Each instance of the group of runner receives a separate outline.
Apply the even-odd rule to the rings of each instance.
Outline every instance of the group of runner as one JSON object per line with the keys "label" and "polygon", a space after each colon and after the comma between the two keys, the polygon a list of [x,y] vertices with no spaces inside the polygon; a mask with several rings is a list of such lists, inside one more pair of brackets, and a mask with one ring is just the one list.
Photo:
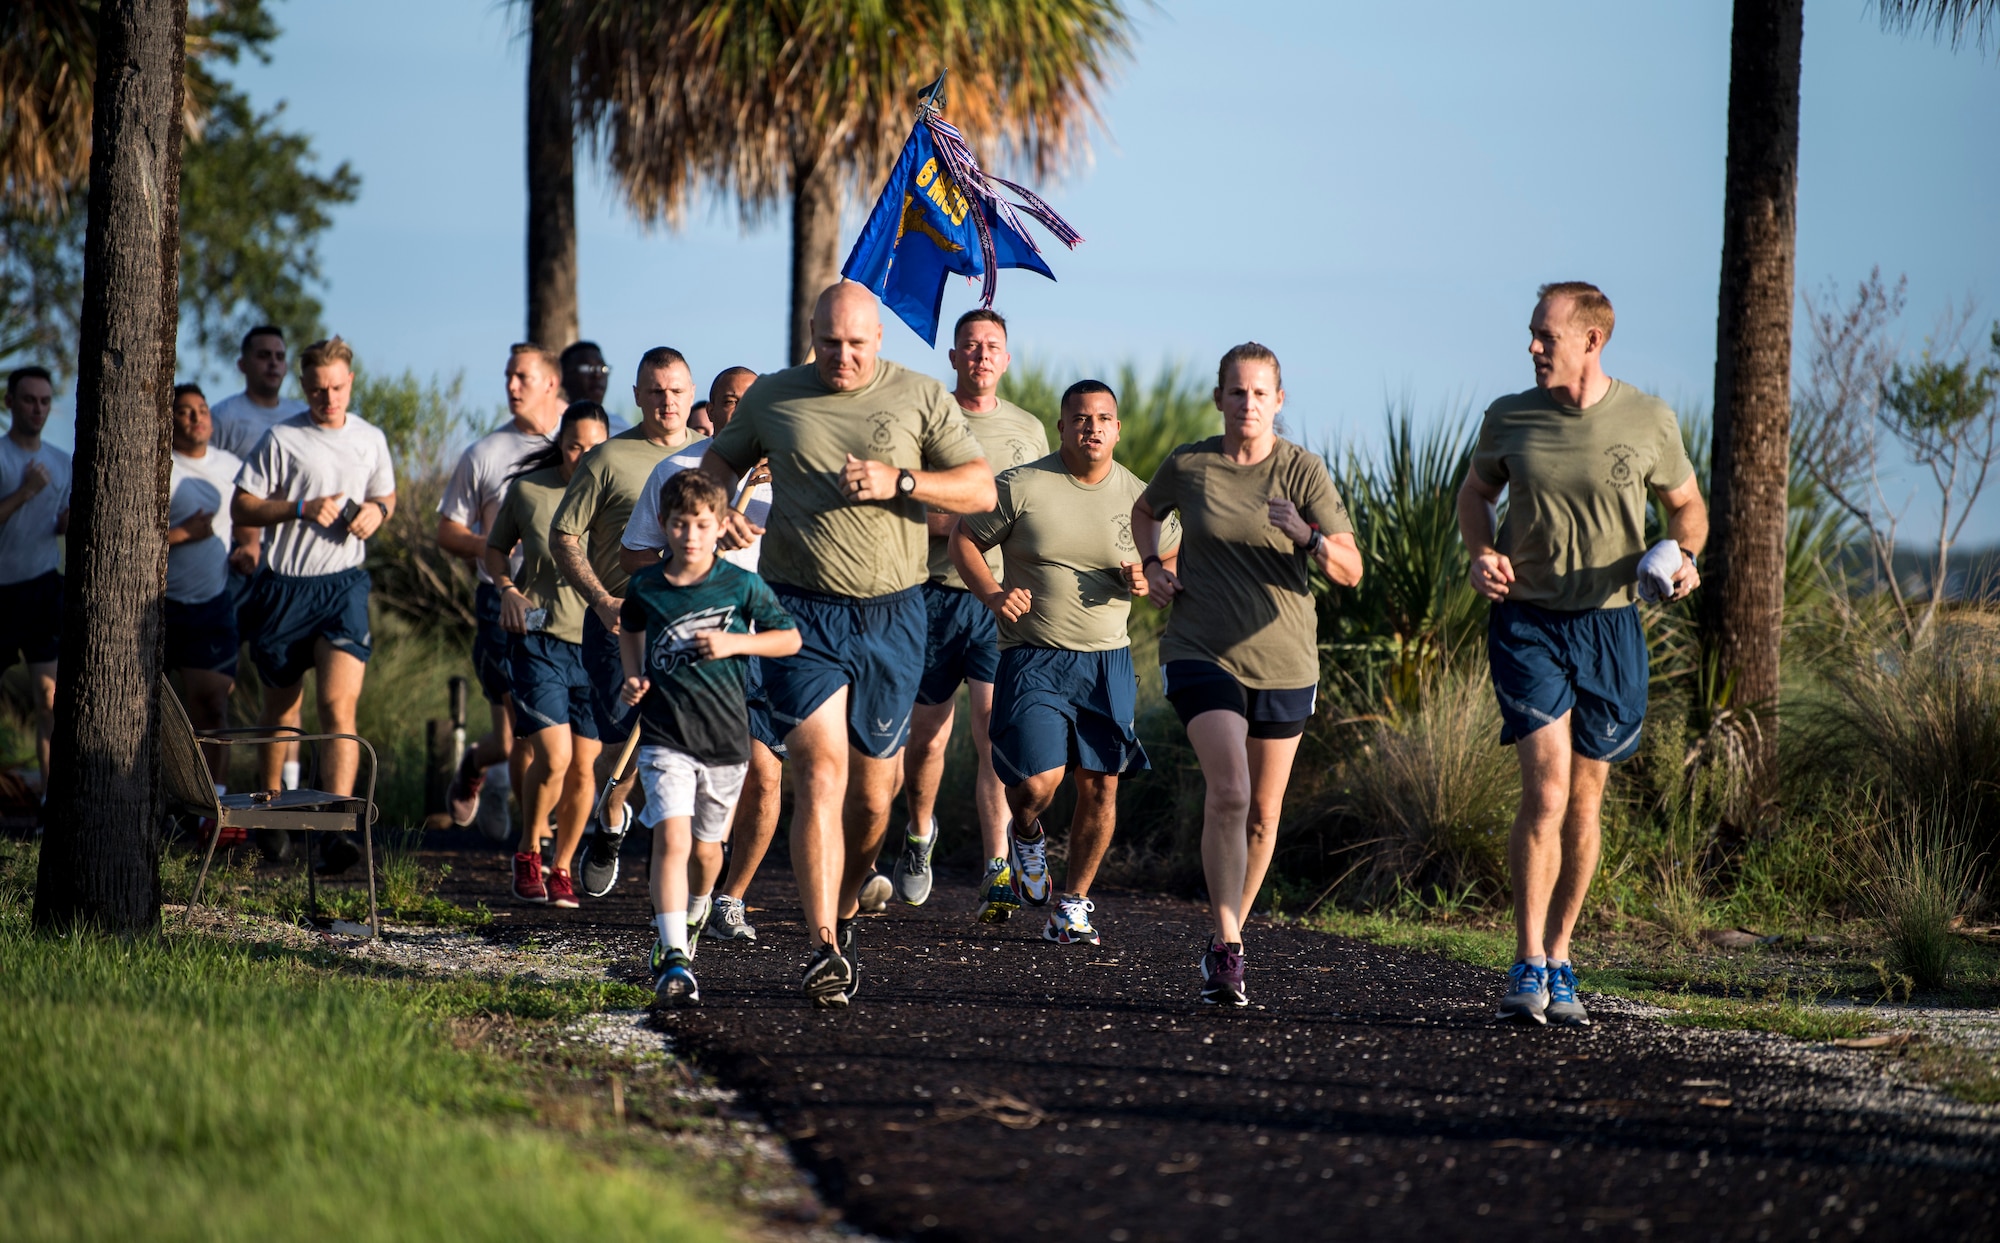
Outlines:
{"label": "group of runner", "polygon": [[[1171,609],[1159,648],[1165,694],[1185,726],[1205,782],[1201,854],[1213,918],[1198,961],[1202,1002],[1247,1006],[1243,929],[1269,868],[1292,764],[1315,705],[1319,672],[1312,575],[1351,589],[1365,569],[1346,511],[1323,460],[1278,434],[1285,396],[1279,359],[1253,342],[1222,355],[1214,393],[1222,433],[1175,449],[1147,482],[1118,464],[1119,395],[1100,380],[1080,380],[1062,395],[1053,452],[1037,417],[997,397],[1009,360],[1005,319],[978,308],[954,325],[951,388],[882,358],[878,305],[866,288],[843,281],[818,298],[810,363],[762,375],[731,366],[698,398],[688,360],[663,346],[639,358],[632,393],[641,421],[623,430],[604,407],[610,370],[593,344],[513,346],[505,372],[510,420],[463,452],[439,505],[438,544],[478,569],[474,661],[494,730],[465,753],[450,795],[455,819],[470,821],[484,771],[505,760],[522,815],[511,886],[518,900],[567,906],[611,892],[632,827],[649,830],[656,994],[663,1006],[700,1001],[693,963],[701,938],[756,941],[743,900],[778,827],[781,775],[792,769],[790,852],[810,944],[800,987],[815,1006],[844,1008],[859,990],[858,913],[932,898],[938,791],[960,686],[966,686],[978,764],[973,800],[984,857],[974,916],[999,923],[1024,906],[1046,908],[1045,939],[1098,945],[1090,886],[1114,834],[1119,779],[1145,769],[1126,620],[1134,598]],[[1524,785],[1510,850],[1519,945],[1499,1014],[1535,1022],[1583,1023],[1568,944],[1596,863],[1599,809],[1609,763],[1634,753],[1646,707],[1647,651],[1633,598],[1674,599],[1694,589],[1707,516],[1671,410],[1602,371],[1612,306],[1594,285],[1545,285],[1529,325],[1536,386],[1489,407],[1457,506],[1474,588],[1493,602],[1487,642],[1506,743],[1517,745]],[[166,643],[198,728],[223,725],[241,636],[263,681],[263,724],[297,724],[304,673],[315,671],[322,729],[351,732],[369,649],[366,541],[395,511],[394,473],[383,434],[349,410],[353,355],[339,338],[312,344],[298,359],[304,404],[279,397],[287,361],[281,332],[260,327],[243,340],[245,392],[211,409],[193,384],[175,390]],[[47,373],[29,367],[7,382],[12,423],[0,460],[0,635],[52,703],[61,586],[55,541],[67,518],[68,457],[38,441],[52,391]],[[1062,885],[1055,884],[1044,817],[1066,775],[1076,787]],[[321,784],[351,793],[356,756],[335,750]],[[264,788],[296,784],[296,761],[267,748]],[[1645,547],[1649,497],[1664,511],[1665,538]],[[908,824],[879,872],[898,795]],[[334,872],[354,861],[330,843],[316,866]]]}

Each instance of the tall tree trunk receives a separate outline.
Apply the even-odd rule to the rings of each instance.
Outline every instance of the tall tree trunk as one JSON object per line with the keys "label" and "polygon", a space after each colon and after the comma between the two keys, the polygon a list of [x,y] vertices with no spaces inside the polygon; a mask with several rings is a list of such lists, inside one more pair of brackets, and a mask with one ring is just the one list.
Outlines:
{"label": "tall tree trunk", "polygon": [[793,188],[789,359],[795,365],[806,360],[812,352],[811,318],[815,303],[822,290],[840,279],[841,190],[838,174],[830,160],[811,166],[794,165]]}
{"label": "tall tree trunk", "polygon": [[45,838],[33,917],[37,926],[56,930],[87,923],[120,931],[146,930],[158,923],[161,807],[157,739],[165,570],[171,398],[178,322],[178,221],[186,0],[107,0],[100,6],[79,361],[68,565]]}
{"label": "tall tree trunk", "polygon": [[531,6],[527,93],[527,172],[528,206],[527,237],[528,296],[527,339],[559,351],[579,338],[574,172],[574,131],[569,57],[560,54],[553,36],[556,4],[551,0],[534,0]]}
{"label": "tall tree trunk", "polygon": [[1765,708],[1756,790],[1768,795],[1775,770],[1785,558],[1803,0],[1736,0],[1733,20],[1726,179],[1713,424],[1712,541],[1704,594],[1706,622],[1724,671],[1736,674],[1736,704]]}

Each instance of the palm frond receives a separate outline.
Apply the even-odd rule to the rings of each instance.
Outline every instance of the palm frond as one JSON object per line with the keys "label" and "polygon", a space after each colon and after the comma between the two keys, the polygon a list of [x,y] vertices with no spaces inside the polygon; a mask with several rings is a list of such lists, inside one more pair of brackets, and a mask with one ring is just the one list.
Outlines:
{"label": "palm frond", "polygon": [[[2000,0],[1874,0],[1884,29],[1906,34],[1918,30],[1928,31],[1933,37],[1945,41],[1953,50],[1970,43],[1984,50],[1990,38],[2000,33]],[[2000,41],[1995,41],[1996,50],[2000,50]]]}

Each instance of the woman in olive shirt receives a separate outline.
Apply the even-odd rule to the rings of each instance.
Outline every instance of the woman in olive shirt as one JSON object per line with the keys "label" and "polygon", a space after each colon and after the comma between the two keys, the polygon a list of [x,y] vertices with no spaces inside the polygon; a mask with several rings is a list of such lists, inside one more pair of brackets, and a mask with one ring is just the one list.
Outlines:
{"label": "woman in olive shirt", "polygon": [[[550,524],[580,459],[609,436],[607,412],[595,402],[576,402],[564,412],[554,444],[520,462],[492,524],[486,555],[488,572],[501,595],[501,627],[511,635],[509,663],[516,736],[526,741],[530,756],[522,793],[523,829],[513,864],[512,895],[524,902],[578,906],[569,867],[591,810],[594,764],[601,749],[582,652],[582,621],[586,606],[580,594],[565,582],[550,550]],[[557,811],[556,857],[546,882],[542,875],[540,841],[552,811]],[[522,557],[518,575],[509,563],[517,543]]]}
{"label": "woman in olive shirt", "polygon": [[[1159,647],[1166,692],[1186,727],[1206,782],[1202,856],[1215,925],[1201,961],[1204,1003],[1247,1006],[1243,982],[1242,927],[1270,864],[1285,790],[1304,726],[1314,709],[1318,676],[1316,629],[1309,574],[1314,565],[1333,582],[1350,588],[1361,580],[1362,562],[1344,506],[1321,459],[1275,432],[1284,396],[1278,358],[1262,345],[1248,343],[1231,349],[1221,361],[1214,401],[1223,416],[1223,435],[1180,447],[1166,459],[1133,510],[1133,529],[1156,607],[1174,606]],[[1159,556],[1160,525],[1178,510],[1183,534],[1173,566]]]}

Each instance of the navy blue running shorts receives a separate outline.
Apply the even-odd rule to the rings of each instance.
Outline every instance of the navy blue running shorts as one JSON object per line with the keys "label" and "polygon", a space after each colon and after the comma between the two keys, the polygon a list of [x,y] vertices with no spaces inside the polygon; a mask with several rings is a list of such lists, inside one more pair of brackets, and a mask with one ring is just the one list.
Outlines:
{"label": "navy blue running shorts", "polygon": [[620,698],[624,680],[619,637],[603,626],[594,609],[587,609],[583,624],[582,657],[591,688],[596,736],[608,746],[623,745],[636,721],[638,709],[624,705]]}
{"label": "navy blue running shorts", "polygon": [[9,667],[18,660],[31,665],[57,662],[62,622],[63,576],[54,570],[35,578],[0,586],[0,670]]}
{"label": "navy blue running shorts", "polygon": [[745,693],[749,735],[755,741],[761,743],[781,760],[786,759],[786,746],[782,735],[776,731],[763,687],[762,660],[751,656],[747,661]]}
{"label": "navy blue running shorts", "polygon": [[774,728],[786,735],[844,686],[849,688],[848,721],[851,744],[873,758],[891,758],[903,748],[923,666],[926,615],[919,587],[870,598],[840,597],[772,583],[773,592],[797,622],[803,646],[795,656],[760,661],[764,693]]}
{"label": "navy blue running shorts", "polygon": [[929,706],[951,702],[964,681],[995,683],[999,660],[997,624],[992,612],[969,591],[926,583],[921,586],[927,626],[923,671],[915,702]]}
{"label": "navy blue running shorts", "polygon": [[593,687],[583,661],[583,646],[543,633],[530,633],[512,637],[509,665],[510,683],[517,732],[524,736],[557,726],[568,725],[574,736],[595,740],[598,736]]}
{"label": "navy blue running shorts", "polygon": [[1293,689],[1259,690],[1244,687],[1236,677],[1214,662],[1184,659],[1165,662],[1162,669],[1165,694],[1185,726],[1196,717],[1210,711],[1229,711],[1246,718],[1249,738],[1280,739],[1301,736],[1316,707],[1316,685]]}
{"label": "navy blue running shorts", "polygon": [[1648,652],[1636,605],[1607,609],[1557,612],[1526,603],[1495,602],[1489,615],[1488,656],[1503,723],[1501,742],[1507,746],[1569,714],[1574,753],[1591,759],[1609,761],[1629,758],[1637,749],[1648,705]]}
{"label": "navy blue running shorts", "polygon": [[1135,729],[1137,683],[1129,648],[1084,652],[1018,645],[1000,653],[990,734],[993,769],[1005,785],[1016,785],[1037,774],[1073,766],[1097,773],[1121,774],[1150,768]]}
{"label": "navy blue running shorts", "polygon": [[166,666],[171,669],[191,669],[212,672],[234,678],[238,667],[239,649],[236,607],[227,589],[210,600],[199,604],[165,600],[164,616]]}
{"label": "navy blue running shorts", "polygon": [[482,582],[477,585],[475,596],[475,632],[472,650],[475,673],[483,696],[488,703],[501,703],[513,689],[510,664],[513,636],[501,626],[502,603],[499,590],[492,584]]}
{"label": "navy blue running shorts", "polygon": [[330,575],[291,577],[264,571],[256,577],[241,616],[253,663],[267,686],[295,687],[315,665],[315,642],[323,638],[336,648],[364,662],[372,654],[369,621],[370,579],[365,569],[358,567]]}

